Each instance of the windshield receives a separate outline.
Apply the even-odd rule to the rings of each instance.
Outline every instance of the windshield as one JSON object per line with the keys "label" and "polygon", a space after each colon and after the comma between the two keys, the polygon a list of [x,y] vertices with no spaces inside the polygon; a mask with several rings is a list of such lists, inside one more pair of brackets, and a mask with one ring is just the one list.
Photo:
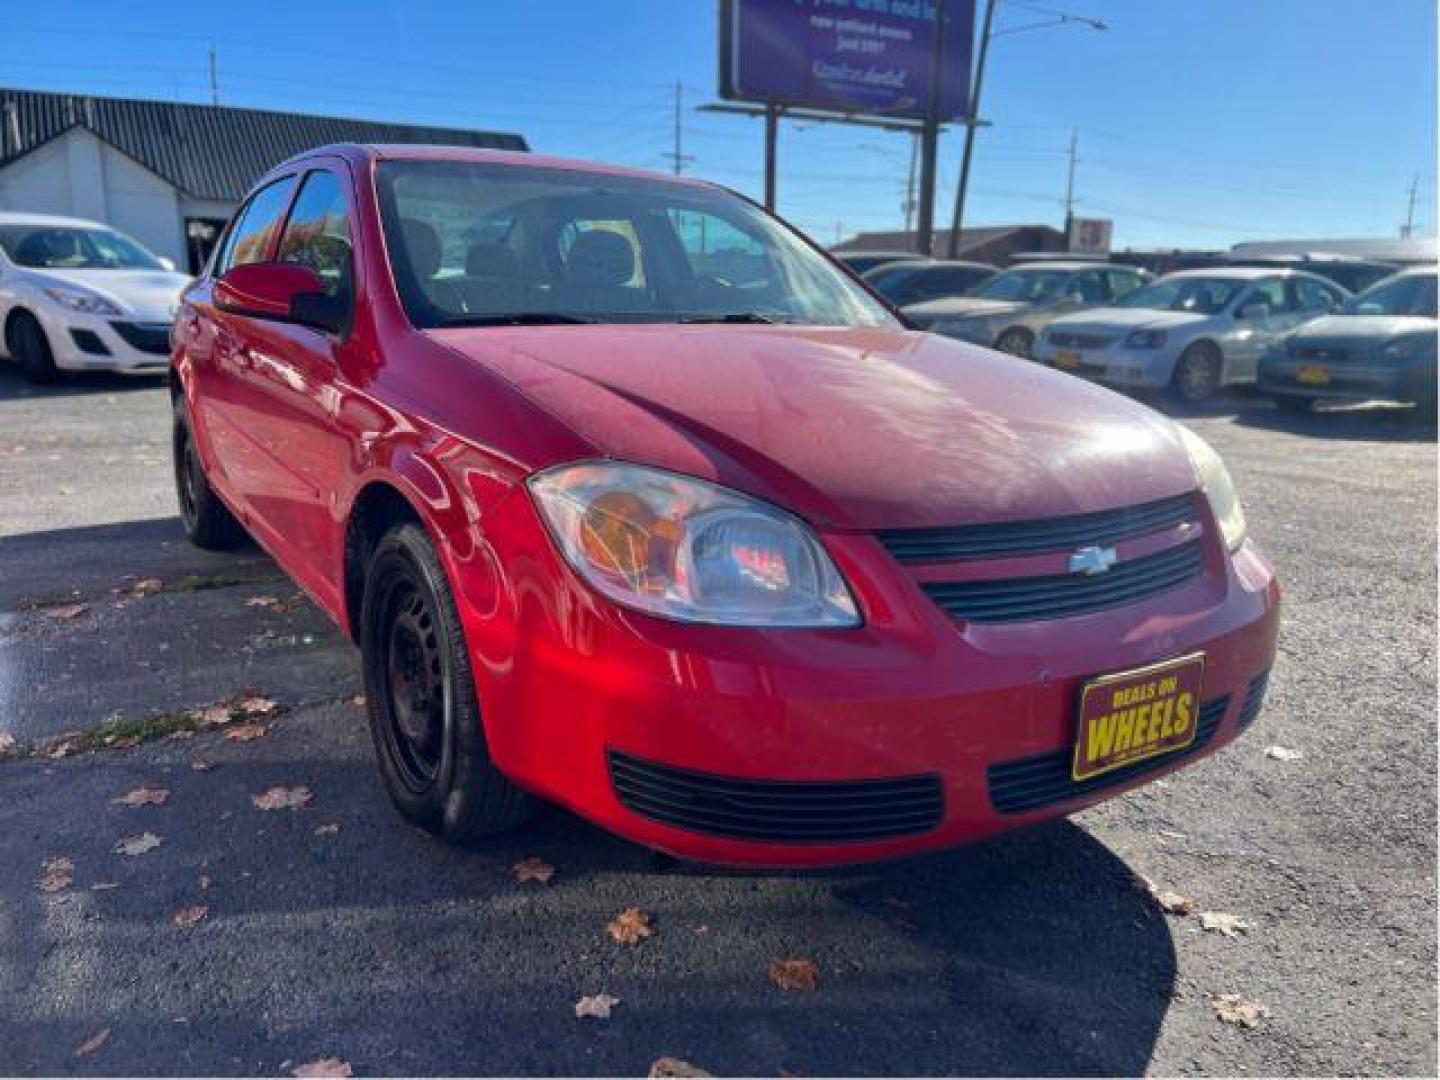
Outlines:
{"label": "windshield", "polygon": [[722,190],[660,180],[561,169],[436,161],[381,162],[377,183],[389,257],[400,297],[413,324],[422,327],[526,323],[777,322],[816,325],[898,325],[883,306],[789,231],[745,201]]}
{"label": "windshield", "polygon": [[993,300],[1029,302],[1039,302],[1059,294],[1064,288],[1070,277],[1070,271],[1038,268],[1028,268],[1008,271],[997,276],[970,292],[970,296]]}
{"label": "windshield", "polygon": [[1416,273],[1388,278],[1348,301],[1342,309],[1342,314],[1369,316],[1404,316],[1437,318],[1437,277],[1433,274]]}
{"label": "windshield", "polygon": [[1224,310],[1244,283],[1232,278],[1185,277],[1165,279],[1149,284],[1130,293],[1115,303],[1117,307],[1183,312],[1211,315]]}
{"label": "windshield", "polygon": [[42,225],[0,225],[0,246],[11,261],[20,266],[33,268],[78,269],[132,269],[163,270],[164,266],[155,256],[127,237],[107,229]]}

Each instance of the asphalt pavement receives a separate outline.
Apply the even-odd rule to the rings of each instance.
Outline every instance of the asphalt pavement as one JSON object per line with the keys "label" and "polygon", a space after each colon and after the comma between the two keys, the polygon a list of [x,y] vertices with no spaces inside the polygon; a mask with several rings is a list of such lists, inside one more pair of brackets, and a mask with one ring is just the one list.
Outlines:
{"label": "asphalt pavement", "polygon": [[[334,1057],[360,1074],[642,1074],[665,1055],[717,1074],[1436,1073],[1436,443],[1401,411],[1373,407],[1289,418],[1243,396],[1188,420],[1225,455],[1243,492],[1253,532],[1279,565],[1286,595],[1281,647],[1265,712],[1245,738],[1191,769],[1066,821],[929,858],[822,874],[740,873],[683,864],[612,837],[556,809],[519,833],[466,850],[450,850],[398,821],[373,769],[354,652],[256,548],[217,557],[187,547],[173,513],[165,390],[155,383],[91,378],[38,392],[0,364],[0,742],[16,741],[0,783],[0,1074],[288,1073],[301,1064]],[[654,934],[628,947],[611,940],[605,926],[631,906],[645,911]],[[815,989],[783,991],[766,974],[786,958],[814,961]],[[190,731],[196,709],[249,699],[229,724]],[[576,1018],[576,1001],[604,993],[618,999],[607,1018]],[[555,869],[548,883],[518,880],[513,867],[532,856]],[[138,788],[167,793],[147,806],[115,802]]]}

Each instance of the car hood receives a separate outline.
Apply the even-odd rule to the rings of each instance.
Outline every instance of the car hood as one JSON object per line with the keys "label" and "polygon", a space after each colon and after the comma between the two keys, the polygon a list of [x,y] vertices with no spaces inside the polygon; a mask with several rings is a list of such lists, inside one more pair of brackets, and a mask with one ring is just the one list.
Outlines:
{"label": "car hood", "polygon": [[69,285],[97,294],[115,305],[125,315],[142,322],[170,322],[174,317],[180,292],[192,281],[188,276],[170,271],[85,268],[66,269],[47,268],[23,271],[26,280],[38,288]]}
{"label": "car hood", "polygon": [[1416,333],[1435,334],[1438,321],[1422,317],[1402,316],[1362,316],[1330,315],[1318,318],[1297,329],[1288,337],[1291,343],[1309,348],[1332,348],[1348,350],[1357,350],[1380,346],[1396,337]]}
{"label": "car hood", "polygon": [[932,320],[947,317],[971,317],[997,315],[1018,311],[1031,305],[1016,301],[1002,301],[977,298],[953,297],[928,301],[906,306],[902,310],[908,315]]}
{"label": "car hood", "polygon": [[1063,329],[1120,333],[1136,329],[1175,329],[1200,325],[1214,317],[1198,313],[1135,308],[1103,308],[1067,315],[1049,323],[1049,330]]}
{"label": "car hood", "polygon": [[482,328],[433,331],[434,338],[494,371],[565,424],[601,454],[710,479],[787,507],[815,522],[839,528],[871,529],[1041,518],[1135,504],[1191,490],[1196,481],[1174,424],[1138,403],[1063,374],[936,336],[886,328],[688,327],[650,326]]}

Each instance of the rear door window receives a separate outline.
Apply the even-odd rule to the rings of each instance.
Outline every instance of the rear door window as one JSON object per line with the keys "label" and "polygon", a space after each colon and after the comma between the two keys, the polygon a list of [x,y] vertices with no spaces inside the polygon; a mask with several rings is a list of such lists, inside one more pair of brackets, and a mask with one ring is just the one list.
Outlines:
{"label": "rear door window", "polygon": [[259,190],[238,214],[216,263],[215,274],[219,276],[234,266],[260,262],[267,258],[284,210],[288,204],[294,184],[294,177],[284,177]]}

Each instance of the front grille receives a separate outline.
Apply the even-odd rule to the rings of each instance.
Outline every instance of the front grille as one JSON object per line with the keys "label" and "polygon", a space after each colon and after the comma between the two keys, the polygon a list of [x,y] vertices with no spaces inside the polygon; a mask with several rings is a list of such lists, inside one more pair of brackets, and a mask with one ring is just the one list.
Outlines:
{"label": "front grille", "polygon": [[110,324],[119,336],[135,349],[143,352],[155,354],[168,354],[170,350],[169,336],[170,328],[168,324],[158,323],[140,323],[115,321]]}
{"label": "front grille", "polygon": [[1195,494],[1191,493],[1130,507],[1067,516],[1058,518],[949,527],[881,531],[877,537],[894,558],[903,563],[923,563],[985,557],[1030,555],[1096,544],[1108,545],[1198,520]]}
{"label": "front grille", "polygon": [[841,781],[780,781],[733,778],[668,766],[612,750],[607,753],[611,780],[622,805],[646,818],[687,831],[754,842],[832,843],[872,841],[925,832],[939,824],[944,810],[940,777],[934,774],[871,780]]}
{"label": "front grille", "polygon": [[1260,712],[1268,685],[1270,671],[1266,670],[1252,679],[1247,686],[1237,718],[1237,731],[1244,731],[1252,725]]}
{"label": "front grille", "polygon": [[1119,784],[1154,771],[1172,766],[1177,762],[1198,754],[1213,738],[1230,702],[1230,696],[1226,695],[1203,704],[1197,721],[1195,740],[1184,750],[1129,765],[1079,782],[1072,778],[1072,750],[1068,749],[990,765],[986,772],[991,804],[1000,813],[1020,813],[1060,803]]}
{"label": "front grille", "polygon": [[1183,584],[1200,572],[1203,558],[1200,541],[1193,540],[1155,554],[1118,562],[1107,572],[1091,575],[1078,573],[979,581],[921,583],[921,588],[941,608],[956,619],[984,623],[1063,618],[1136,602]]}
{"label": "front grille", "polygon": [[1104,349],[1110,346],[1115,340],[1115,336],[1089,333],[1056,330],[1050,332],[1047,336],[1050,344],[1063,348],[1088,349]]}
{"label": "front grille", "polygon": [[1346,350],[1334,348],[1310,347],[1291,344],[1288,349],[1288,355],[1293,359],[1300,361],[1328,362],[1332,363],[1345,361],[1349,355]]}

